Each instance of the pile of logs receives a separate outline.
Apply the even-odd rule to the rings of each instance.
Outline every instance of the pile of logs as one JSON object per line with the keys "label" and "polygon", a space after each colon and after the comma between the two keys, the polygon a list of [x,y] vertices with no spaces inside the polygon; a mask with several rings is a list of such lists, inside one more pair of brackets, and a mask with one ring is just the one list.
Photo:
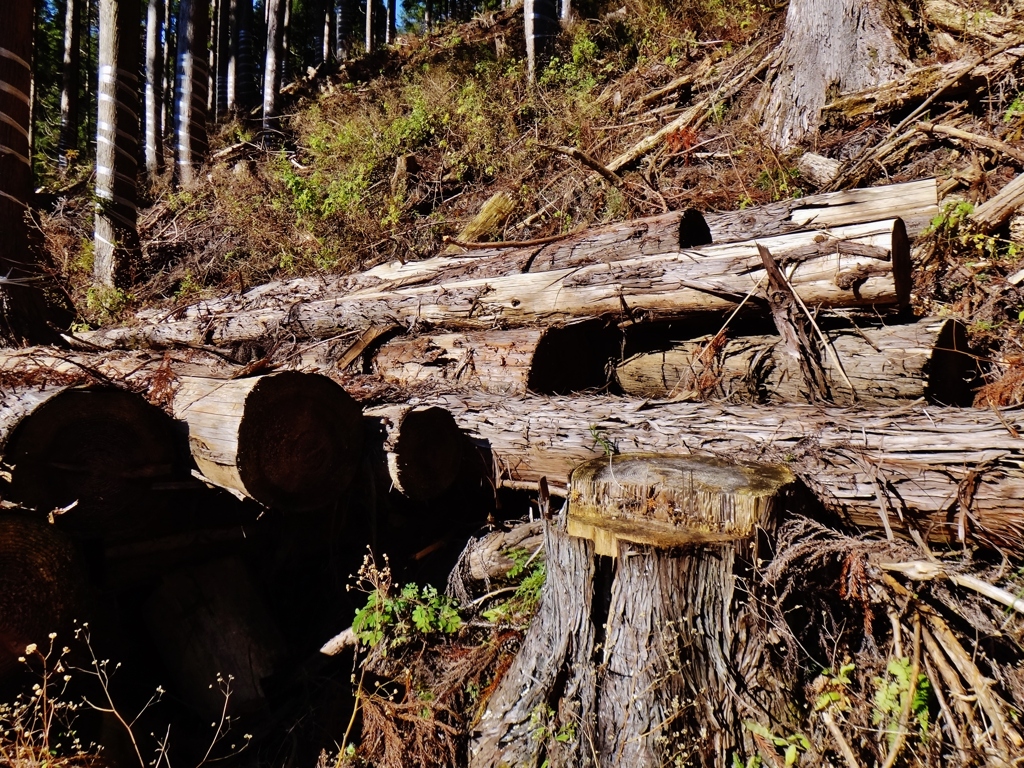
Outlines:
{"label": "pile of logs", "polygon": [[[53,535],[38,551],[63,553],[70,543],[98,540],[104,552],[134,551],[131,569],[145,568],[147,553],[185,548],[209,554],[198,564],[183,556],[154,586],[143,611],[171,670],[193,691],[182,696],[203,712],[215,708],[198,684],[212,670],[255,681],[239,696],[239,707],[258,708],[263,680],[285,650],[269,607],[238,610],[238,604],[263,605],[249,574],[225,544],[230,526],[176,519],[173,505],[155,501],[154,492],[203,483],[296,520],[346,507],[365,468],[375,487],[421,504],[436,498],[468,471],[493,466],[492,485],[569,492],[569,474],[580,462],[639,452],[774,464],[823,512],[851,525],[938,541],[967,541],[1024,551],[1024,520],[1014,510],[1024,490],[1024,457],[1015,413],[964,410],[980,372],[961,325],[947,318],[910,318],[912,243],[938,211],[935,180],[814,196],[728,214],[670,213],[519,247],[483,246],[418,262],[389,264],[331,281],[295,279],[161,313],[144,311],[131,326],[93,331],[72,340],[79,350],[11,350],[0,353],[0,378],[8,383],[0,397],[0,496],[16,508],[0,520],[27,541]],[[67,617],[66,603],[50,594],[33,602],[40,616],[15,620],[0,612],[0,672],[43,627]],[[183,651],[193,635],[212,636],[220,613],[237,631],[238,643]],[[365,408],[354,372],[375,374],[379,406]],[[598,537],[596,555],[615,554],[638,539]],[[55,564],[52,583],[70,578]],[[256,347],[261,360],[239,359]]]}

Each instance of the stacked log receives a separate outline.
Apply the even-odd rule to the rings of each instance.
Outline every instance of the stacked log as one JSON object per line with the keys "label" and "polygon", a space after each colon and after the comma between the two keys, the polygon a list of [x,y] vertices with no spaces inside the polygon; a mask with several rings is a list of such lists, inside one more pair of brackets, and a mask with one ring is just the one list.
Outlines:
{"label": "stacked log", "polygon": [[188,423],[189,444],[194,460],[205,478],[217,485],[276,509],[297,510],[321,507],[336,501],[351,482],[359,463],[363,440],[361,408],[338,384],[323,375],[292,372],[279,373],[231,380],[182,377],[171,407],[176,417]]}
{"label": "stacked log", "polygon": [[154,484],[174,478],[177,458],[172,419],[138,395],[110,387],[84,388],[67,387],[39,389],[21,388],[0,393],[0,453],[10,472],[8,497],[44,515],[54,514],[61,528],[80,536],[97,537],[126,536],[148,527],[146,500]]}
{"label": "stacked log", "polygon": [[[976,358],[970,353],[965,326],[953,319],[925,318],[910,323],[860,328],[855,325],[826,332],[830,349],[824,350],[821,355],[835,404],[890,404],[921,398],[944,405],[969,405],[974,384],[980,379]],[[634,355],[617,366],[616,381],[627,395],[652,398],[707,399],[754,402],[805,402],[810,400],[796,360],[786,354],[779,335],[720,336],[716,334],[677,343],[664,350]]]}
{"label": "stacked log", "polygon": [[698,453],[785,464],[817,498],[827,512],[853,526],[904,533],[914,529],[933,541],[960,542],[971,540],[1024,552],[1024,523],[1017,511],[1024,489],[1024,445],[1018,436],[1024,428],[1018,413],[938,407],[917,403],[886,410],[788,404],[783,409],[718,403],[665,403],[594,396],[583,399],[531,397],[512,399],[476,394],[433,396],[422,401],[450,410],[461,427],[489,445],[504,479],[519,484],[547,479],[552,488],[565,487],[572,469],[580,463],[609,453],[652,452],[680,455]]}

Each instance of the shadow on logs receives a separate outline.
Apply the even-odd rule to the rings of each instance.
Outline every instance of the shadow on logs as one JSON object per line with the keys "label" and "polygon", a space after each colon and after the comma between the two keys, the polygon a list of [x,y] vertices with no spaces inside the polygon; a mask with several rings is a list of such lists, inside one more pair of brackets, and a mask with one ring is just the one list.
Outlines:
{"label": "shadow on logs", "polygon": [[638,455],[596,459],[579,466],[571,475],[568,514],[544,525],[548,574],[539,609],[513,663],[489,699],[470,747],[470,766],[530,765],[589,766],[653,766],[679,763],[727,768],[735,756],[756,753],[743,719],[784,715],[789,701],[770,674],[757,604],[756,563],[769,550],[763,538],[772,534],[778,506],[795,480],[785,467],[696,456]]}
{"label": "shadow on logs", "polygon": [[75,613],[82,605],[81,587],[83,576],[72,545],[61,533],[46,523],[11,513],[3,513],[0,517],[0,638],[0,680],[19,667],[18,657],[24,655],[26,646],[33,642],[45,649],[48,634],[66,629],[72,620],[83,618]]}
{"label": "shadow on logs", "polygon": [[301,510],[322,507],[338,499],[349,485],[357,470],[364,440],[360,406],[335,382],[322,375],[288,371],[261,376],[231,380],[183,377],[172,406],[175,417],[188,422],[190,450],[201,472],[211,483],[276,509]]}
{"label": "shadow on logs", "polygon": [[75,504],[73,508],[57,517],[58,526],[77,535],[91,537],[120,536],[146,529],[146,497],[155,483],[173,478],[177,459],[173,422],[167,415],[140,396],[123,390],[100,388],[69,388],[60,390],[8,392],[0,397],[0,442],[4,461],[11,469],[10,498],[43,514]]}

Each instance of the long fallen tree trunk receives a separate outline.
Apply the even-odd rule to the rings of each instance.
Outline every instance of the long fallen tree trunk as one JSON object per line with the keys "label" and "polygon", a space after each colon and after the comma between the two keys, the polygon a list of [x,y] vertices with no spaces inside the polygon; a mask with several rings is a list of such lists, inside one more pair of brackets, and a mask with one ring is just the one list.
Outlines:
{"label": "long fallen tree trunk", "polygon": [[[896,403],[920,398],[947,405],[970,405],[972,386],[979,381],[976,358],[970,354],[965,327],[956,320],[925,318],[913,323],[871,328],[853,327],[824,332],[832,349],[820,352],[833,402],[843,404]],[[616,380],[625,394],[650,398],[723,399],[740,402],[810,402],[798,364],[785,350],[778,335],[724,337],[715,335],[674,344],[667,349],[635,355],[617,365]]]}
{"label": "long fallen tree trunk", "polygon": [[0,393],[0,454],[10,473],[10,486],[5,495],[27,507],[36,509],[40,515],[54,514],[60,527],[81,536],[98,537],[125,535],[142,530],[149,524],[146,498],[155,483],[173,479],[178,458],[172,419],[137,394],[113,388],[67,388],[19,388]]}
{"label": "long fallen tree trunk", "polygon": [[1016,412],[946,408],[916,404],[885,411],[789,404],[778,408],[708,403],[660,403],[611,397],[553,398],[437,395],[423,401],[449,409],[460,426],[489,445],[503,479],[520,484],[547,478],[552,487],[564,486],[572,468],[583,461],[609,453],[652,452],[675,454],[706,452],[734,458],[785,463],[831,513],[856,526],[904,531],[913,526],[931,540],[972,540],[1024,552],[1024,519],[1019,500],[1024,497],[1024,422]]}
{"label": "long fallen tree trunk", "polygon": [[[89,339],[105,346],[196,344],[224,345],[286,332],[301,338],[324,337],[387,320],[407,327],[425,323],[451,328],[526,327],[600,316],[633,320],[677,317],[732,309],[762,288],[763,264],[752,241],[590,266],[449,283],[382,292],[365,292],[234,315],[216,316],[200,321],[180,321],[94,332]],[[910,299],[910,256],[905,227],[899,218],[819,232],[803,232],[759,240],[787,270],[793,289],[808,306],[839,307],[904,304]]]}

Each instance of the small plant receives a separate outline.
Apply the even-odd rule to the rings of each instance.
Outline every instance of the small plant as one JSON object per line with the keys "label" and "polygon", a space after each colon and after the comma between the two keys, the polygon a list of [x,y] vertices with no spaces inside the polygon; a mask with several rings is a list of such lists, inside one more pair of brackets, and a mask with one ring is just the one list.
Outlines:
{"label": "small plant", "polygon": [[541,591],[546,579],[546,569],[544,561],[536,558],[535,554],[519,547],[506,552],[507,556],[513,561],[513,565],[506,574],[510,581],[520,580],[514,591],[509,599],[483,612],[483,617],[488,621],[498,624],[520,625],[526,624],[536,611],[540,601]]}
{"label": "small plant", "polygon": [[[888,677],[874,679],[876,687],[872,720],[875,725],[882,725],[891,748],[897,736],[901,714],[911,690],[911,680],[912,664],[908,656],[890,660],[886,669]],[[930,682],[926,674],[919,672],[913,690],[913,697],[910,704],[911,718],[918,723],[920,738],[924,738],[928,730],[930,714],[929,707],[931,693]]]}
{"label": "small plant", "polygon": [[366,555],[358,573],[357,588],[368,593],[365,606],[356,611],[352,626],[360,642],[371,647],[381,647],[383,652],[408,644],[416,635],[454,634],[462,627],[462,620],[455,601],[439,592],[433,585],[420,586],[410,582],[395,593],[390,567],[386,557],[384,568],[378,568],[370,555]]}
{"label": "small plant", "polygon": [[764,726],[752,721],[745,721],[743,726],[754,735],[759,737],[768,744],[782,750],[784,759],[784,765],[788,768],[798,763],[800,753],[807,751],[811,746],[807,737],[799,733],[794,733],[785,737],[777,736]]}
{"label": "small plant", "polygon": [[851,705],[847,692],[852,682],[851,675],[856,668],[855,663],[847,663],[840,666],[837,672],[830,668],[824,669],[811,688],[817,693],[813,705],[813,711],[820,711],[834,709],[841,711],[847,711]]}

